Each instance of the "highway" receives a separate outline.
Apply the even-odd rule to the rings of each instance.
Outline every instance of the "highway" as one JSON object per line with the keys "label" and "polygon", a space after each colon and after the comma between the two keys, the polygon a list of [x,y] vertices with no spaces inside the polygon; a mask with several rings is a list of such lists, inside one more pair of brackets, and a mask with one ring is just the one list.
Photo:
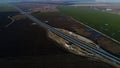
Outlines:
{"label": "highway", "polygon": [[19,11],[21,13],[28,17],[28,18],[32,20],[41,26],[49,30],[57,35],[70,42],[74,44],[76,44],[76,46],[77,46],[92,54],[95,56],[103,59],[106,60],[112,64],[117,65],[115,66],[120,67],[120,58],[117,57],[105,51],[101,48],[97,48],[92,45],[93,44],[88,44],[77,39],[73,37],[71,37],[71,36],[64,33],[55,29],[55,28],[49,25],[44,23],[38,19],[31,15],[23,11],[19,8],[13,5],[11,6],[13,7]]}

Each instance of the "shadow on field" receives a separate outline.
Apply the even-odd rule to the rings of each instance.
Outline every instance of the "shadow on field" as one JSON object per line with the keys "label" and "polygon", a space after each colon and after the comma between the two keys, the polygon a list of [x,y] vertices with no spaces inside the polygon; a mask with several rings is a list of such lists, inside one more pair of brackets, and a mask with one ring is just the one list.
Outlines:
{"label": "shadow on field", "polygon": [[46,34],[45,29],[44,29],[38,25],[32,25],[32,21],[28,19],[23,19],[25,20],[21,20],[17,21],[11,25],[7,28],[5,28],[3,24],[2,28],[3,26],[4,28],[0,30],[0,58],[1,56],[0,63],[0,67],[3,68],[113,68],[113,67],[101,62],[90,60],[84,57],[74,55],[61,48],[54,44],[51,40],[47,38]]}

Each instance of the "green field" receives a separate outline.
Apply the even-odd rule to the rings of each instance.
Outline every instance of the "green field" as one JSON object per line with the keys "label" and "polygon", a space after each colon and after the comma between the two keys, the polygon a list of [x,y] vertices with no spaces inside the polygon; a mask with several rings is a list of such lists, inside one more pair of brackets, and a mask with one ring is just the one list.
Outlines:
{"label": "green field", "polygon": [[74,18],[82,22],[87,25],[91,26],[91,27],[96,29],[101,32],[119,41],[120,41],[120,15],[112,14],[104,12],[99,11],[97,10],[86,8],[77,7],[67,6],[59,6],[58,9],[63,13],[73,17]]}
{"label": "green field", "polygon": [[4,4],[0,3],[0,12],[8,12],[15,11],[17,10],[13,8],[8,4]]}

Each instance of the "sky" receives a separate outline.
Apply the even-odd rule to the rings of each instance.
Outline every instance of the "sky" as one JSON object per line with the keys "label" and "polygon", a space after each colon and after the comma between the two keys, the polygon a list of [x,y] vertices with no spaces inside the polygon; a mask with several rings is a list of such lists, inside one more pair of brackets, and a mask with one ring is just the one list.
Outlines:
{"label": "sky", "polygon": [[17,2],[22,1],[79,1],[84,2],[82,1],[87,2],[89,2],[87,1],[92,2],[120,2],[120,0],[0,0],[0,2],[6,2],[15,1],[19,1]]}
{"label": "sky", "polygon": [[96,2],[120,2],[120,0],[96,0]]}

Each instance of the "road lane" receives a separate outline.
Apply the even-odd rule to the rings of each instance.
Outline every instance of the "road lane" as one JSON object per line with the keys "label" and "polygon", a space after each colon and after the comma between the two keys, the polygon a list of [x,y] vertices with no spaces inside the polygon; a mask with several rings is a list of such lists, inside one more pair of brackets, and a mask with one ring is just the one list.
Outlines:
{"label": "road lane", "polygon": [[72,37],[62,32],[57,30],[53,27],[49,25],[42,22],[33,16],[29,14],[28,14],[17,7],[16,6],[12,6],[15,8],[23,14],[38,24],[48,29],[59,36],[65,39],[70,42],[75,43],[73,44],[79,45],[79,47],[93,54],[98,57],[100,57],[107,60],[112,63],[118,66],[120,66],[120,58],[118,58],[113,55],[112,55],[100,48],[99,49],[94,47],[90,44],[88,44],[79,40]]}

